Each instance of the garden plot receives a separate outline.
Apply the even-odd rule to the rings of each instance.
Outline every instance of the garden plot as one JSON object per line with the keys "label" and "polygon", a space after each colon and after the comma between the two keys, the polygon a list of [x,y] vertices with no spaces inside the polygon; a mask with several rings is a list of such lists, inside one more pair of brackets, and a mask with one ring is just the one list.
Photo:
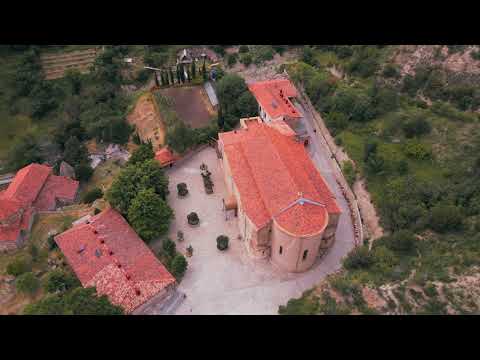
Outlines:
{"label": "garden plot", "polygon": [[151,140],[154,151],[160,149],[165,143],[166,129],[155,100],[151,93],[144,93],[138,100],[132,112],[128,115],[127,120],[130,124],[135,126],[138,134],[143,142]]}
{"label": "garden plot", "polygon": [[186,87],[173,87],[160,90],[160,93],[164,96],[166,96],[172,100],[173,109],[178,115],[182,121],[194,128],[200,128],[208,125],[211,119],[216,113],[216,112],[212,106],[203,86],[190,86]]}

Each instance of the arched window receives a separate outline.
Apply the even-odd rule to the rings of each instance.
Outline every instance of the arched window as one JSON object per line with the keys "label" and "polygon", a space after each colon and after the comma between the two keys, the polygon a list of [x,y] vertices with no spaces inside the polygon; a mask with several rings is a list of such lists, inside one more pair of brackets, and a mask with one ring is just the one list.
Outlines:
{"label": "arched window", "polygon": [[303,254],[302,262],[303,261],[305,261],[308,255],[308,250],[305,250]]}
{"label": "arched window", "polygon": [[279,248],[279,253],[281,256],[283,252],[283,248],[281,245]]}

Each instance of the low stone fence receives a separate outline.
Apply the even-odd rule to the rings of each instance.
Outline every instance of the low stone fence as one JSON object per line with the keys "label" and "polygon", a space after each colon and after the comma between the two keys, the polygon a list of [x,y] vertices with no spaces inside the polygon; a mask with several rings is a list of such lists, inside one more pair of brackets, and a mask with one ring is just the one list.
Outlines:
{"label": "low stone fence", "polygon": [[355,246],[363,245],[363,227],[358,203],[355,195],[344,177],[340,164],[334,155],[337,151],[337,146],[331,136],[329,131],[325,125],[323,120],[311,103],[303,88],[300,84],[295,83],[295,85],[300,94],[300,100],[305,109],[309,112],[314,120],[314,125],[318,134],[323,137],[327,146],[333,167],[336,171],[334,172],[336,180],[349,207],[349,210],[352,221],[355,241]]}

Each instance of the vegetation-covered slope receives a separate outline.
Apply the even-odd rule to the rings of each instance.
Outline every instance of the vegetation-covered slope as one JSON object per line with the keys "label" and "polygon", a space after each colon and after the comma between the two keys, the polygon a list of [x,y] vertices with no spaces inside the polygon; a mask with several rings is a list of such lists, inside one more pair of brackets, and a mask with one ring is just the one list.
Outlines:
{"label": "vegetation-covered slope", "polygon": [[[354,161],[358,178],[365,178],[387,235],[373,242],[370,251],[367,245],[354,250],[345,260],[343,270],[304,295],[301,299],[292,300],[279,311],[287,314],[304,313],[476,313],[480,304],[473,294],[478,290],[477,267],[480,262],[480,136],[478,83],[473,72],[465,76],[472,67],[454,68],[451,64],[453,56],[470,57],[470,61],[478,64],[477,47],[425,47],[407,50],[394,46],[319,46],[303,50],[302,62],[287,65],[293,79],[301,83],[337,141]],[[443,60],[427,57],[417,62],[411,60],[420,51],[441,52]],[[412,68],[406,67],[405,63],[416,65]]]}

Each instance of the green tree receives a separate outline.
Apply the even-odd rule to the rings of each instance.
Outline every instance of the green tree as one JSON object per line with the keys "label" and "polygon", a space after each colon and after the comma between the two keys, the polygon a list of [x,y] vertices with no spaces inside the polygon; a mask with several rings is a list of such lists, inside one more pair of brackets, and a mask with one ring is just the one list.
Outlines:
{"label": "green tree", "polygon": [[176,244],[171,239],[167,239],[162,242],[162,248],[165,254],[169,257],[173,259],[176,253]]}
{"label": "green tree", "polygon": [[74,69],[68,69],[65,74],[65,78],[69,84],[73,95],[77,95],[80,93],[82,86],[82,76],[80,72],[78,70]]}
{"label": "green tree", "polygon": [[192,79],[195,79],[197,74],[196,73],[196,64],[194,60],[192,63],[191,69]]}
{"label": "green tree", "polygon": [[87,163],[82,163],[74,166],[76,167],[74,167],[76,178],[77,180],[85,182],[89,180],[93,174],[94,171],[92,167]]}
{"label": "green tree", "polygon": [[44,297],[39,301],[34,303],[28,304],[25,308],[23,312],[24,315],[66,315],[65,305],[63,297],[57,294],[53,295],[48,295]]}
{"label": "green tree", "polygon": [[459,208],[453,205],[440,205],[442,204],[434,206],[431,210],[430,219],[430,225],[432,229],[436,231],[442,233],[457,230],[461,227],[463,218],[462,214]]}
{"label": "green tree", "polygon": [[102,198],[104,194],[103,193],[102,189],[95,187],[84,195],[82,201],[84,202],[82,203],[90,204],[94,202],[96,200]]}
{"label": "green tree", "polygon": [[180,279],[183,277],[187,269],[188,265],[188,263],[184,256],[180,254],[177,254],[173,259],[171,263],[171,271],[175,278]]}
{"label": "green tree", "polygon": [[134,164],[141,163],[147,160],[152,159],[153,159],[155,155],[153,150],[153,146],[151,142],[150,141],[148,142],[140,145],[132,154],[128,161],[128,164]]}
{"label": "green tree", "polygon": [[373,259],[369,251],[367,246],[361,246],[353,249],[343,261],[343,265],[346,269],[351,270],[362,269],[366,269],[373,265]]}
{"label": "green tree", "polygon": [[44,160],[38,138],[32,134],[23,136],[17,140],[14,144],[9,152],[8,161],[8,168],[15,171],[32,163],[40,163]]}
{"label": "green tree", "polygon": [[431,132],[431,126],[429,122],[423,118],[421,117],[416,117],[413,119],[405,122],[402,126],[402,128],[407,138],[411,138],[420,136],[428,134]]}
{"label": "green tree", "polygon": [[64,160],[70,165],[75,166],[82,163],[86,163],[89,161],[88,157],[88,153],[85,145],[81,143],[77,137],[72,136],[65,144],[65,150],[63,156]]}
{"label": "green tree", "polygon": [[171,221],[174,216],[173,210],[168,205],[159,195],[155,193],[153,189],[142,189],[132,201],[128,211],[128,220],[132,226],[142,239],[148,242],[157,238],[167,232]]}
{"label": "green tree", "polygon": [[81,284],[75,275],[60,269],[56,269],[48,273],[48,274],[44,283],[44,290],[50,293],[61,292],[69,291],[74,288],[81,286]]}
{"label": "green tree", "polygon": [[169,147],[178,153],[182,154],[191,147],[196,144],[195,137],[195,133],[193,129],[189,126],[185,125],[182,121],[178,121],[175,125],[170,128],[167,135],[167,143]]}
{"label": "green tree", "polygon": [[106,295],[99,296],[96,292],[96,288],[87,288],[77,287],[65,295],[65,312],[74,315],[121,315],[124,313],[122,308],[111,303]]}
{"label": "green tree", "polygon": [[164,200],[168,194],[168,179],[156,160],[152,159],[135,165],[129,165],[123,169],[114,181],[107,192],[106,197],[112,206],[123,214],[126,215],[132,201],[141,189],[152,189]]}
{"label": "green tree", "polygon": [[174,85],[175,84],[173,71],[171,70],[173,69],[169,68],[170,82],[171,85]]}
{"label": "green tree", "polygon": [[6,270],[7,274],[18,277],[20,275],[31,271],[32,270],[32,266],[31,259],[30,259],[26,257],[20,257],[13,260],[9,263],[8,264]]}
{"label": "green tree", "polygon": [[205,59],[204,59],[202,67],[202,71],[203,79],[204,81],[208,81],[209,78],[206,67]]}
{"label": "green tree", "polygon": [[33,295],[37,292],[40,286],[40,282],[32,272],[28,272],[18,276],[18,277],[16,281],[16,286],[18,290],[19,291],[26,294]]}

